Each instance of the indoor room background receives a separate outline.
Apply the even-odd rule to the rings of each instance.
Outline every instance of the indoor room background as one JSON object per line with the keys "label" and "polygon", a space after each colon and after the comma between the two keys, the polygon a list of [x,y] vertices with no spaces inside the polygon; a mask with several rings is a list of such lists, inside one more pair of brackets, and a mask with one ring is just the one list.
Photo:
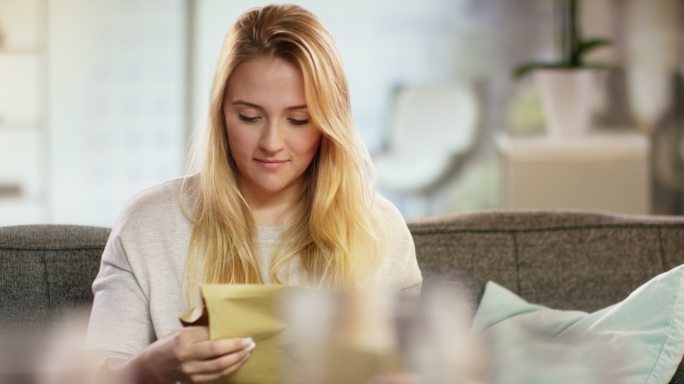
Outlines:
{"label": "indoor room background", "polygon": [[[535,72],[516,80],[512,70],[524,62],[554,60],[559,56],[559,11],[552,0],[312,0],[292,2],[305,6],[321,18],[335,37],[349,80],[355,121],[377,168],[377,187],[399,207],[406,219],[486,209],[574,209],[633,213],[684,214],[684,87],[684,2],[672,0],[594,0],[581,2],[579,20],[583,36],[604,38],[610,42],[587,57],[602,66],[590,77],[590,128],[570,133],[556,133],[542,98],[547,96]],[[189,143],[204,125],[212,74],[224,34],[242,11],[266,2],[241,0],[0,0],[0,225],[54,223],[111,226],[127,199],[142,189],[185,174]]]}

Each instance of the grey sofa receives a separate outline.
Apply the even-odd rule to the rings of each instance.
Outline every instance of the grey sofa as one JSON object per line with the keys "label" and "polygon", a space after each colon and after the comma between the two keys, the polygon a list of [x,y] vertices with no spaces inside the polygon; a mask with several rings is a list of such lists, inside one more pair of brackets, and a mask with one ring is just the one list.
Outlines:
{"label": "grey sofa", "polygon": [[[530,301],[562,309],[594,310],[621,300],[635,288],[657,274],[684,263],[684,217],[628,216],[593,213],[541,212],[485,212],[455,215],[410,222],[420,265],[427,283],[440,278],[457,279],[463,283],[475,301],[487,280],[495,280]],[[47,321],[62,309],[89,303],[92,299],[90,285],[98,270],[100,257],[109,232],[107,228],[58,225],[36,225],[32,226],[0,227],[0,323]],[[684,383],[681,366],[671,383]]]}

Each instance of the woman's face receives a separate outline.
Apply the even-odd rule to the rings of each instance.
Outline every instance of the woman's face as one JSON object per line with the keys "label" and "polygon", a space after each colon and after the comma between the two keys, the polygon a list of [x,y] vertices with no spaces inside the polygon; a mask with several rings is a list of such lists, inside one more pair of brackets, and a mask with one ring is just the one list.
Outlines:
{"label": "woman's face", "polygon": [[233,72],[228,81],[223,111],[227,129],[227,135],[231,153],[237,167],[239,186],[251,203],[290,202],[298,197],[304,182],[304,173],[310,164],[318,149],[321,133],[319,129],[312,124],[306,105],[303,76],[299,68],[294,64],[279,58],[259,58],[242,63]]}

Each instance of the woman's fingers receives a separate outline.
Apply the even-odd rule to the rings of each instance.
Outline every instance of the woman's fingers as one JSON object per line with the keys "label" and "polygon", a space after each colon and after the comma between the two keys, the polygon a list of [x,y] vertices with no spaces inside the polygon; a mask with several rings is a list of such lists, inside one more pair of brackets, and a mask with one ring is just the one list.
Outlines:
{"label": "woman's fingers", "polygon": [[241,363],[250,353],[256,346],[253,342],[251,344],[236,351],[232,350],[226,353],[221,354],[205,360],[196,360],[187,362],[183,364],[182,369],[185,374],[190,375],[201,373],[212,374],[221,372],[231,368],[235,365]]}
{"label": "woman's fingers", "polygon": [[205,360],[230,353],[239,351],[249,347],[254,344],[252,338],[239,338],[225,339],[213,341],[209,339],[209,332],[207,327],[189,327],[182,330],[178,335],[176,346],[176,355],[179,361]]}
{"label": "woman's fingers", "polygon": [[256,345],[252,338],[235,338],[210,341],[207,327],[189,327],[179,331],[175,336],[173,351],[177,365],[178,373],[193,383],[212,381],[236,371],[248,357]]}
{"label": "woman's fingers", "polygon": [[230,374],[237,370],[250,356],[252,354],[248,353],[238,361],[232,365],[222,371],[215,373],[208,373],[195,374],[191,375],[193,382],[197,383],[211,381],[215,380]]}
{"label": "woman's fingers", "polygon": [[251,338],[234,338],[232,339],[225,339],[213,341],[209,340],[198,342],[190,346],[189,355],[187,361],[192,360],[207,360],[219,356],[240,351],[251,348],[250,350],[254,348],[255,344]]}
{"label": "woman's fingers", "polygon": [[210,338],[208,327],[204,326],[194,326],[180,329],[176,335],[177,339],[177,343],[181,346],[186,347],[196,343],[204,341],[208,341]]}

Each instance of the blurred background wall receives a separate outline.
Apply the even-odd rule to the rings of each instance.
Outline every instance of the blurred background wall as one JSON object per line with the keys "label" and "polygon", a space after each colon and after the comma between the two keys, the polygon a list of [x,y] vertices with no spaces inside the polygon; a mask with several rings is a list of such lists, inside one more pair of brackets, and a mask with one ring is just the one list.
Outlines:
{"label": "blurred background wall", "polygon": [[[552,137],[532,75],[515,81],[510,74],[516,65],[533,60],[551,60],[557,57],[557,7],[554,0],[340,0],[318,1],[295,1],[316,13],[335,36],[350,83],[354,115],[361,134],[378,167],[378,188],[395,202],[406,217],[419,217],[482,209],[529,208],[589,209],[636,213],[683,214],[684,165],[682,70],[682,1],[596,0],[581,2],[581,24],[584,35],[611,39],[611,46],[596,51],[591,58],[610,67],[593,78],[591,130],[580,135]],[[242,11],[265,2],[206,0],[0,0],[0,225],[36,223],[66,223],[110,226],[127,199],[137,191],[168,179],[184,175],[187,149],[194,133],[203,126],[212,75],[224,34]]]}

